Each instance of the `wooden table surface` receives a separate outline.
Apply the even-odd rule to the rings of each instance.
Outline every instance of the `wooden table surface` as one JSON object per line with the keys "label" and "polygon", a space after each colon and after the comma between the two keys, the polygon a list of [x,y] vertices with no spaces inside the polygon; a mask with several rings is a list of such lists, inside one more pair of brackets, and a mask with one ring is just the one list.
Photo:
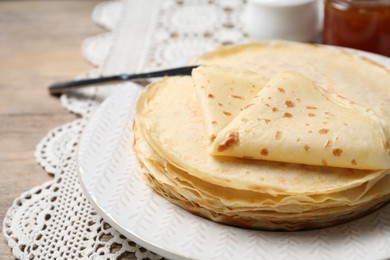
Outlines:
{"label": "wooden table surface", "polygon": [[[80,49],[81,43],[85,38],[104,32],[104,30],[93,23],[91,19],[91,13],[93,9],[101,0],[45,0],[6,1],[2,0],[0,4],[0,149],[0,219],[2,223],[5,214],[15,198],[23,192],[52,178],[36,162],[33,154],[36,144],[53,128],[77,118],[62,108],[58,99],[50,96],[47,91],[47,86],[56,81],[70,79],[93,67],[82,57]],[[14,259],[1,234],[0,243],[0,259]]]}

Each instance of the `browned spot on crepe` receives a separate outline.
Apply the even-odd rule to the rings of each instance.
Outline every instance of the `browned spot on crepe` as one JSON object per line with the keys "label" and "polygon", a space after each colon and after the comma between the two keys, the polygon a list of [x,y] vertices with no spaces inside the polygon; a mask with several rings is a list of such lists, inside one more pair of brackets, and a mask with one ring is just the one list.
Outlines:
{"label": "browned spot on crepe", "polygon": [[217,124],[217,120],[216,122],[215,120],[210,123],[214,124],[212,125]]}
{"label": "browned spot on crepe", "polygon": [[308,113],[308,116],[311,117],[315,117],[317,115],[313,113]]}
{"label": "browned spot on crepe", "polygon": [[242,96],[234,95],[229,95],[233,98],[239,99],[243,100],[244,98]]}
{"label": "browned spot on crepe", "polygon": [[352,165],[357,165],[357,161],[354,159],[352,159],[351,162]]}
{"label": "browned spot on crepe", "polygon": [[219,103],[216,104],[221,107],[223,106],[223,104],[219,102]]}
{"label": "browned spot on crepe", "polygon": [[326,160],[323,159],[322,161],[322,165],[327,166],[328,165]]}
{"label": "browned spot on crepe", "polygon": [[268,124],[272,121],[269,119],[265,118],[264,120],[266,124]]}
{"label": "browned spot on crepe", "polygon": [[231,116],[231,113],[226,111],[223,111],[223,114],[227,116]]}
{"label": "browned spot on crepe", "polygon": [[317,107],[313,106],[306,106],[306,109],[317,109]]}
{"label": "browned spot on crepe", "polygon": [[291,114],[291,113],[285,112],[283,115],[284,118],[290,118],[294,116]]}
{"label": "browned spot on crepe", "polygon": [[336,149],[332,149],[334,150],[332,151],[334,156],[338,156],[337,157],[341,156],[341,155],[343,152],[343,150],[339,148],[334,148]]}
{"label": "browned spot on crepe", "polygon": [[210,141],[213,142],[215,140],[216,136],[215,135],[211,135],[210,137]]}
{"label": "browned spot on crepe", "polygon": [[264,149],[261,149],[260,153],[262,156],[266,156],[270,153],[269,152],[267,148],[262,148]]}
{"label": "browned spot on crepe", "polygon": [[279,86],[278,91],[281,93],[285,93],[285,89],[280,87]]}
{"label": "browned spot on crepe", "polygon": [[280,140],[282,136],[282,132],[281,131],[277,131],[275,134],[275,140]]}
{"label": "browned spot on crepe", "polygon": [[279,110],[275,107],[273,107],[272,110],[273,112],[277,112]]}
{"label": "browned spot on crepe", "polygon": [[286,107],[291,108],[295,106],[295,104],[290,100],[289,100],[285,101],[285,103]]}
{"label": "browned spot on crepe", "polygon": [[228,137],[223,143],[219,144],[217,148],[219,152],[221,152],[239,143],[239,136],[238,132],[231,132]]}
{"label": "browned spot on crepe", "polygon": [[209,98],[214,98],[214,95],[210,93],[208,95]]}
{"label": "browned spot on crepe", "polygon": [[305,144],[304,146],[304,150],[307,151],[309,151],[310,147],[309,145]]}
{"label": "browned spot on crepe", "polygon": [[319,132],[319,133],[324,135],[328,133],[329,131],[329,129],[323,128],[324,129],[320,129]]}

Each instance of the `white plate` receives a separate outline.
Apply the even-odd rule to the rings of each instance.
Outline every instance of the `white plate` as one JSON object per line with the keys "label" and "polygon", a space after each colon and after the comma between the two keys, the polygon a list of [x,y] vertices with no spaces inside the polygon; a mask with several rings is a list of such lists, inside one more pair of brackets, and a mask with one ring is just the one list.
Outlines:
{"label": "white plate", "polygon": [[[148,249],[168,258],[179,259],[268,259],[379,259],[390,258],[390,204],[363,218],[337,227],[303,232],[269,232],[246,230],[218,224],[193,215],[170,203],[152,191],[144,182],[138,167],[136,158],[132,152],[132,126],[136,100],[143,89],[134,84],[128,83],[118,88],[116,92],[105,101],[92,117],[83,134],[80,143],[78,157],[80,180],[86,195],[97,211],[104,219],[125,236]],[[364,54],[390,68],[390,59],[376,55]]]}

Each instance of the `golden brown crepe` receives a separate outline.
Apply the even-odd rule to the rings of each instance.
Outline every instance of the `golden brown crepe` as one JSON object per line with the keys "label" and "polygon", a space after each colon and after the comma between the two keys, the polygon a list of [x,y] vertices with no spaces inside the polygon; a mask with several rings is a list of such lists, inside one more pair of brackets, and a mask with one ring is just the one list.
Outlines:
{"label": "golden brown crepe", "polygon": [[212,148],[212,154],[237,157],[275,161],[360,169],[377,170],[390,168],[390,136],[389,127],[372,111],[315,86],[314,82],[298,73],[292,72],[285,72],[274,75],[266,85],[225,128],[218,133]]}
{"label": "golden brown crepe", "polygon": [[[209,154],[210,142],[210,133],[201,107],[212,106],[210,102],[199,102],[198,97],[203,93],[197,93],[192,76],[166,78],[148,86],[138,101],[135,125],[135,151],[145,172],[145,178],[154,190],[172,202],[196,214],[219,222],[242,227],[276,230],[296,230],[322,227],[337,224],[363,215],[382,205],[389,199],[390,169],[366,170],[260,160],[252,160],[226,156],[213,156]],[[205,64],[215,64],[219,66],[250,70],[270,79],[276,73],[287,71],[295,71],[314,81],[319,86],[334,94],[339,94],[371,110],[387,124],[390,118],[387,108],[390,104],[390,93],[387,86],[390,82],[390,75],[387,70],[359,57],[323,47],[313,47],[307,44],[284,43],[256,44],[226,47],[206,55],[196,61]],[[362,71],[366,72],[357,81],[352,77]],[[367,85],[371,85],[371,92],[366,93]],[[235,119],[226,123],[233,124]]]}

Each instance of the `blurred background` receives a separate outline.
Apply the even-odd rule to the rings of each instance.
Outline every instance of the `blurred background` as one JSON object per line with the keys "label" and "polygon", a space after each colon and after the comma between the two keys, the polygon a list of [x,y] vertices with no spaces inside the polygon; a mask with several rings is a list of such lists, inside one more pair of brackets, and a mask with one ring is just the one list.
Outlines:
{"label": "blurred background", "polygon": [[[7,1],[1,0],[0,5],[0,148],[0,219],[2,223],[6,212],[16,197],[33,187],[52,179],[36,162],[34,155],[34,151],[37,144],[48,131],[67,122],[73,121],[77,117],[71,114],[62,107],[58,99],[48,97],[47,86],[56,81],[71,78],[94,67],[82,57],[80,49],[81,43],[85,38],[104,32],[91,19],[91,13],[94,7],[102,1],[94,0],[58,0],[54,1],[40,0],[13,0]],[[2,237],[0,241],[0,259],[14,259],[12,253]]]}

